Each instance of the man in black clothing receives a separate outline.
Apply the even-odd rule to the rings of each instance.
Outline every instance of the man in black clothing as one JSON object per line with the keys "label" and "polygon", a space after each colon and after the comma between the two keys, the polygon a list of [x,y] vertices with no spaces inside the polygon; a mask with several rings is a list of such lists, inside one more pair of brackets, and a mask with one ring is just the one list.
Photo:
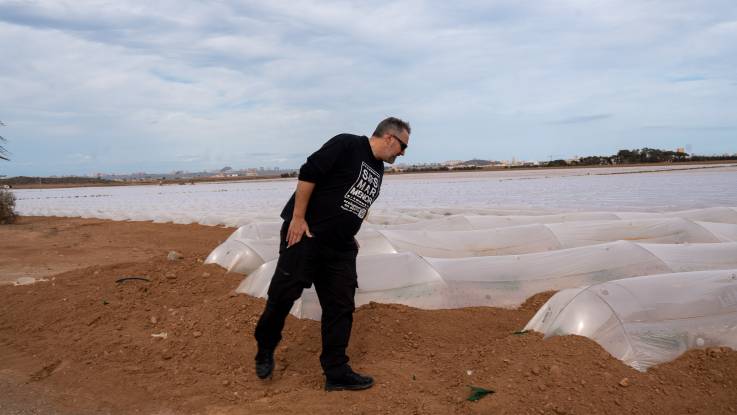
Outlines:
{"label": "man in black clothing", "polygon": [[371,138],[347,134],[336,135],[309,157],[300,170],[297,188],[281,213],[284,223],[281,229],[280,253],[275,273],[270,284],[266,306],[255,330],[258,352],[255,358],[257,377],[264,379],[271,375],[274,365],[273,353],[281,338],[281,333],[289,311],[304,289],[314,284],[322,310],[321,324],[322,348],[320,360],[326,379],[325,390],[356,390],[370,388],[374,379],[354,372],[350,367],[345,352],[349,342],[355,306],[354,297],[357,286],[356,259],[358,244],[354,238],[374,201],[378,197],[383,177],[384,162],[393,163],[397,156],[403,155],[409,141],[410,124],[391,116],[379,123]]}

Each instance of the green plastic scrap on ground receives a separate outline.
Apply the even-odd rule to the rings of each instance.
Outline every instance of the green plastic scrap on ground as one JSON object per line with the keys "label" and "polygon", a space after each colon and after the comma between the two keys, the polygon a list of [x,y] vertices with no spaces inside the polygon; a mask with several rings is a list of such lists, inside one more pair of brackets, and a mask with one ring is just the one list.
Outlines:
{"label": "green plastic scrap on ground", "polygon": [[469,386],[471,389],[471,393],[469,397],[466,399],[469,401],[477,401],[486,396],[487,395],[494,393],[494,391],[492,390],[487,389],[470,385]]}
{"label": "green plastic scrap on ground", "polygon": [[516,331],[512,334],[517,335],[524,335],[530,332],[528,331],[530,330],[519,330],[521,331]]}

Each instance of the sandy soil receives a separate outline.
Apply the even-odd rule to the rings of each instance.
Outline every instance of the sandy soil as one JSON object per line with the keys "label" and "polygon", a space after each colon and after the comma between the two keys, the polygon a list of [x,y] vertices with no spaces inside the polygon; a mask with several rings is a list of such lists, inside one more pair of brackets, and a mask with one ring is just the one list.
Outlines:
{"label": "sandy soil", "polygon": [[[690,351],[675,361],[641,373],[627,367],[587,338],[571,336],[543,339],[535,333],[516,334],[551,293],[537,295],[515,310],[490,308],[426,311],[401,306],[373,304],[357,309],[350,351],[354,368],[374,375],[378,385],[363,392],[324,392],[319,365],[319,323],[290,318],[277,357],[277,367],[273,379],[261,382],[253,373],[254,344],[251,333],[264,304],[263,300],[232,293],[243,277],[201,262],[211,250],[231,233],[232,229],[199,226],[57,218],[22,217],[18,224],[0,227],[0,275],[7,281],[19,276],[45,277],[48,281],[25,286],[0,285],[0,414],[248,414],[375,413],[398,414],[678,414],[691,413],[714,414],[737,413],[737,352],[724,348]],[[496,391],[476,402],[467,401],[471,385]],[[184,257],[171,262],[166,256],[173,249]]]}

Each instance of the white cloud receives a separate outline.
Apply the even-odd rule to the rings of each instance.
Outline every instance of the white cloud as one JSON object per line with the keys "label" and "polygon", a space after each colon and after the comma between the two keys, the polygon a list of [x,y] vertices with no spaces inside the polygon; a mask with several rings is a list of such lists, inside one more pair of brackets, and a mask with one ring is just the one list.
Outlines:
{"label": "white cloud", "polygon": [[[551,146],[558,152],[581,153],[582,148],[602,155],[616,150],[616,146],[638,147],[649,141],[669,149],[706,136],[704,152],[736,151],[726,129],[690,131],[687,126],[734,125],[735,81],[737,14],[729,0],[644,2],[551,0],[538,2],[482,1],[329,2],[305,1],[278,2],[0,1],[0,85],[0,118],[9,125],[2,130],[15,161],[0,165],[9,174],[53,174],[103,171],[114,164],[116,169],[185,169],[256,166],[263,162],[297,167],[305,156],[332,135],[344,131],[367,134],[384,115],[404,116],[413,124],[416,139],[407,161],[428,161],[452,158],[545,158]],[[642,128],[651,125],[684,126],[678,133]],[[62,163],[78,154],[93,155],[77,166]],[[559,120],[592,120],[597,122],[550,123]]]}

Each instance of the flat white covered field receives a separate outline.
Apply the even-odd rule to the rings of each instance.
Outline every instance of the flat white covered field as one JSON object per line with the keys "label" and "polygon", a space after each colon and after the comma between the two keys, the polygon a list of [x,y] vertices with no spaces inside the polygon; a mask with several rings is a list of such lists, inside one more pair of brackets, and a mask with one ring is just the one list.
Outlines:
{"label": "flat white covered field", "polygon": [[[374,212],[404,209],[477,208],[508,210],[510,214],[594,211],[631,211],[658,212],[722,206],[737,206],[737,164],[714,166],[670,166],[479,172],[386,175],[378,201],[374,205]],[[276,220],[281,208],[294,190],[295,179],[187,185],[99,187],[31,190],[15,190],[18,211],[21,215],[93,217],[120,220],[151,220],[163,222],[241,225],[256,220]]]}

